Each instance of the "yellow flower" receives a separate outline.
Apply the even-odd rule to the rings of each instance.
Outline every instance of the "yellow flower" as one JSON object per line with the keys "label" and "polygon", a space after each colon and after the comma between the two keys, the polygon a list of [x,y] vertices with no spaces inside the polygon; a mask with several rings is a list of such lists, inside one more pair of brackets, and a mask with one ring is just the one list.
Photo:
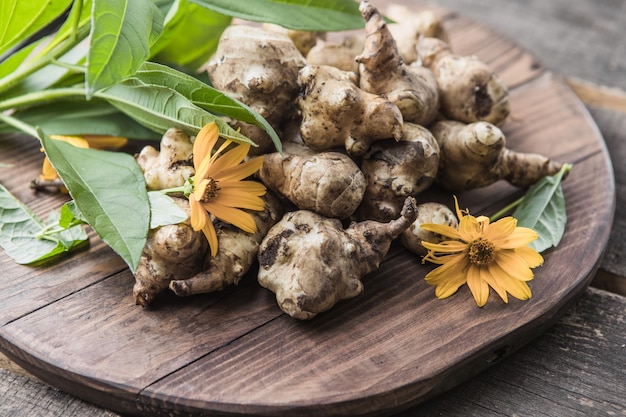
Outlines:
{"label": "yellow flower", "polygon": [[[55,135],[50,135],[50,138],[66,142],[80,148],[109,149],[116,149],[123,146],[128,142],[127,138],[111,136],[99,135],[69,136]],[[42,167],[42,172],[39,176],[39,180],[46,182],[52,182],[58,180],[59,178],[58,174],[51,164],[48,158],[45,156]],[[43,148],[41,150],[43,153]]]}
{"label": "yellow flower", "polygon": [[542,255],[527,245],[539,237],[533,229],[517,226],[517,220],[512,217],[506,217],[492,223],[486,216],[473,217],[468,211],[462,212],[455,197],[456,212],[459,219],[458,229],[445,225],[425,224],[420,227],[450,239],[437,244],[425,242],[421,243],[429,251],[423,260],[442,265],[428,273],[425,278],[430,285],[436,286],[436,295],[439,299],[450,297],[466,282],[479,308],[486,304],[489,294],[489,287],[493,288],[506,304],[508,301],[507,293],[521,300],[529,299],[532,294],[527,282],[534,277],[531,269],[543,263]]}
{"label": "yellow flower", "polygon": [[265,185],[255,181],[241,181],[259,170],[263,162],[262,156],[242,163],[248,152],[251,145],[245,144],[237,145],[227,152],[223,153],[233,142],[227,139],[216,152],[212,152],[219,139],[219,129],[215,123],[210,123],[202,128],[198,134],[193,145],[193,163],[196,171],[193,181],[193,192],[188,196],[191,210],[191,224],[194,230],[203,231],[210,245],[212,256],[218,252],[218,242],[216,233],[210,214],[249,233],[256,233],[256,224],[252,216],[241,209],[256,210],[264,210],[264,202],[261,197],[266,193]]}

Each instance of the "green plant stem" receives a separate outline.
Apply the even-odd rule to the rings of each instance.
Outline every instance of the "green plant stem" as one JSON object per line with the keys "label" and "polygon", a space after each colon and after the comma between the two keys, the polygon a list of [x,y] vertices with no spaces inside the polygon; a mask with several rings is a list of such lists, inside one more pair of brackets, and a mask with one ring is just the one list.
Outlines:
{"label": "green plant stem", "polygon": [[0,80],[0,94],[8,90],[30,75],[50,64],[62,56],[74,47],[88,35],[89,31],[89,27],[84,27],[79,29],[78,33],[73,32],[73,34],[61,42],[47,53],[35,59],[20,67],[9,75],[1,79]]}
{"label": "green plant stem", "polygon": [[0,121],[1,121],[18,129],[25,133],[30,135],[34,137],[38,137],[38,133],[36,129],[32,126],[21,121],[20,120],[0,112]]}
{"label": "green plant stem", "polygon": [[520,204],[521,204],[524,199],[524,197],[522,197],[517,200],[511,203],[500,210],[494,214],[489,218],[490,222],[496,221],[497,220],[505,214],[509,212],[519,205]]}
{"label": "green plant stem", "polygon": [[83,88],[73,87],[67,87],[69,88],[64,88],[45,90],[26,94],[2,101],[0,101],[0,112],[11,109],[15,109],[23,107],[42,104],[64,98],[84,98],[85,94],[85,90]]}

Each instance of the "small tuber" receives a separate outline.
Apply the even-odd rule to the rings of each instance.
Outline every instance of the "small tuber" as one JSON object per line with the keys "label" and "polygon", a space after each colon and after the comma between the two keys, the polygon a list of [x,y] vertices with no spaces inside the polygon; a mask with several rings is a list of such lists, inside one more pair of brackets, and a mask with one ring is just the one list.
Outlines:
{"label": "small tuber", "polygon": [[417,51],[421,65],[431,69],[439,86],[440,102],[441,111],[447,118],[468,123],[479,121],[485,121],[498,125],[503,124],[510,112],[510,106],[507,86],[485,63],[473,56],[460,56],[452,53],[449,44],[439,39],[426,37],[421,37],[418,42]]}
{"label": "small tuber", "polygon": [[404,122],[409,122],[425,126],[429,125],[437,116],[439,107],[439,90],[435,77],[430,69],[420,66],[407,66],[399,53],[396,44],[383,18],[375,7],[366,0],[361,2],[359,9],[366,22],[365,28],[366,34],[364,49],[355,59],[359,64],[359,84],[360,88],[370,93],[382,95],[398,106],[401,112]]}
{"label": "small tuber", "polygon": [[355,73],[343,71],[330,66],[307,65],[300,70],[298,80],[301,87],[301,94],[296,101],[302,115],[300,131],[302,139],[306,145],[315,150],[325,150],[342,146],[352,155],[363,155],[374,141],[391,138],[399,140],[402,134],[402,115],[398,107],[383,97],[363,91],[357,86],[358,78]]}
{"label": "small tuber", "polygon": [[183,131],[175,128],[171,128],[166,131],[161,140],[160,145],[160,151],[151,146],[145,146],[136,157],[137,162],[144,174],[146,185],[148,190],[158,190],[176,187],[183,185],[187,179],[193,176],[195,172],[192,162],[192,143],[190,137]]}
{"label": "small tuber", "polygon": [[517,152],[505,147],[506,143],[505,134],[496,126],[487,122],[477,122],[466,124],[456,121],[440,121],[431,126],[430,130],[438,141],[441,152],[437,182],[446,189],[453,191],[463,191],[487,186],[499,180],[503,179],[515,186],[526,188],[532,185],[545,176],[556,174],[563,165],[539,154]]}
{"label": "small tuber", "polygon": [[421,242],[438,243],[447,239],[440,235],[421,228],[422,224],[430,223],[450,226],[456,229],[458,228],[458,221],[456,215],[446,205],[435,202],[428,202],[417,205],[417,209],[418,215],[414,222],[400,235],[400,240],[406,249],[418,255],[425,256],[428,252]]}
{"label": "small tuber", "polygon": [[404,123],[403,130],[403,135],[400,141],[389,140],[376,142],[371,148],[361,159],[360,166],[367,184],[363,200],[357,211],[357,218],[375,220],[385,222],[398,217],[405,199],[410,196],[415,197],[421,192],[429,188],[435,180],[439,164],[439,146],[433,135],[424,127],[410,123]]}
{"label": "small tuber", "polygon": [[287,198],[300,209],[313,211],[326,217],[345,218],[352,215],[361,202],[366,187],[364,175],[354,161],[346,155],[338,152],[322,152],[312,155],[302,155],[282,154],[275,152],[264,156],[263,164],[258,173],[259,179],[270,189]]}
{"label": "small tuber", "polygon": [[219,221],[215,224],[219,245],[219,251],[214,257],[208,256],[201,271],[187,279],[181,278],[170,281],[169,287],[177,296],[189,296],[194,294],[207,293],[221,290],[232,284],[237,285],[256,261],[259,245],[269,230],[283,215],[283,209],[279,201],[272,193],[268,192],[262,197],[265,203],[265,209],[261,211],[249,211],[253,217],[257,226],[257,231],[253,234],[245,232],[235,226]]}
{"label": "small tuber", "polygon": [[279,306],[284,312],[297,319],[311,319],[316,315],[331,308],[339,301],[357,296],[363,292],[361,277],[377,269],[389,250],[392,240],[399,236],[415,219],[417,214],[415,198],[407,198],[400,217],[388,223],[369,221],[353,223],[345,230],[339,220],[327,218],[305,210],[300,210],[287,213],[276,225],[272,227],[261,244],[258,255],[260,265],[258,279],[260,285],[274,292]]}

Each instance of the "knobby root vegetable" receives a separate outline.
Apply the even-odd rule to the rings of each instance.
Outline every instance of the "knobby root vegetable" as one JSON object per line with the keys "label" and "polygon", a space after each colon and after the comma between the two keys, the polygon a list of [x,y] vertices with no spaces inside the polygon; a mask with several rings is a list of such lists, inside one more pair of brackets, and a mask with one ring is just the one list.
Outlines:
{"label": "knobby root vegetable", "polygon": [[391,138],[399,140],[402,134],[402,116],[398,107],[383,97],[363,91],[357,86],[358,78],[355,73],[343,71],[330,66],[307,65],[300,70],[298,80],[301,87],[301,94],[296,101],[302,115],[302,121],[300,129],[301,136],[306,145],[315,150],[326,150],[343,145],[350,155],[363,155],[374,141]]}
{"label": "knobby root vegetable", "polygon": [[[282,122],[293,115],[293,103],[299,91],[297,80],[298,70],[305,65],[305,60],[287,35],[244,24],[229,26],[223,33],[218,44],[217,51],[207,65],[207,72],[215,88],[248,105],[262,116],[278,131]],[[233,122],[235,127],[241,127],[242,132],[260,146],[251,149],[251,154],[263,153],[271,150],[274,144],[264,130],[256,126],[240,122]]]}
{"label": "knobby root vegetable", "polygon": [[165,133],[160,142],[160,151],[151,146],[145,146],[136,157],[137,162],[144,174],[148,190],[158,190],[176,187],[183,185],[187,179],[194,175],[195,171],[192,162],[192,145],[190,137],[184,132],[175,128],[170,128]]}
{"label": "knobby root vegetable", "polygon": [[439,90],[435,77],[430,69],[420,66],[409,66],[405,64],[399,53],[394,39],[391,34],[385,21],[376,8],[366,0],[361,2],[359,9],[366,22],[366,38],[363,52],[355,58],[359,65],[359,85],[361,89],[374,94],[383,95],[399,107],[405,123],[409,122],[426,126],[430,124],[437,117],[439,106]]}
{"label": "knobby root vegetable", "polygon": [[405,248],[413,253],[424,257],[428,252],[422,244],[422,242],[439,243],[446,239],[441,235],[422,229],[420,225],[430,223],[449,226],[458,229],[458,221],[456,216],[446,205],[435,202],[427,202],[417,205],[418,216],[415,221],[400,235],[400,239]]}
{"label": "knobby root vegetable", "polygon": [[323,40],[319,40],[306,56],[307,63],[311,65],[325,65],[332,66],[341,70],[358,73],[359,65],[354,58],[363,50],[364,42],[362,36],[351,35],[346,37],[341,41]]}
{"label": "knobby root vegetable", "polygon": [[487,186],[499,180],[503,179],[515,186],[526,188],[532,185],[545,176],[556,174],[562,168],[562,163],[553,161],[546,157],[535,153],[522,153],[507,149],[505,136],[501,130],[496,126],[487,122],[478,122],[467,124],[455,121],[441,121],[434,124],[430,129],[440,145],[440,162],[437,181],[440,185],[452,191],[463,191]]}
{"label": "knobby root vegetable", "polygon": [[376,142],[361,160],[360,167],[365,177],[367,185],[362,202],[357,211],[357,219],[370,219],[385,222],[397,218],[405,200],[409,196],[416,197],[421,192],[430,187],[435,180],[439,164],[439,146],[436,140],[429,130],[416,124],[404,123],[402,139],[397,142],[390,140]]}
{"label": "knobby root vegetable", "polygon": [[[135,274],[135,282],[133,293],[136,304],[144,306],[148,306],[156,297],[160,293],[165,290],[173,279],[190,277],[199,272],[208,253],[208,243],[202,232],[194,231],[188,219],[184,222],[177,224],[163,226],[149,231],[146,243],[141,256],[138,268]],[[174,197],[175,202],[190,215],[188,199]]]}
{"label": "knobby root vegetable", "polygon": [[284,312],[297,319],[311,319],[316,315],[331,308],[339,301],[357,296],[363,292],[362,277],[378,268],[388,251],[392,240],[399,236],[415,219],[417,214],[415,198],[408,198],[402,212],[401,217],[388,223],[369,221],[354,223],[345,230],[339,220],[326,218],[310,211],[302,210],[288,213],[270,230],[260,246],[258,257],[260,265],[258,279],[260,285],[274,292],[279,306]]}
{"label": "knobby root vegetable", "polygon": [[347,155],[336,152],[322,152],[312,155],[297,155],[274,153],[264,155],[263,165],[257,174],[266,187],[287,198],[300,209],[313,211],[323,216],[337,218],[346,218],[354,213],[363,198],[366,186],[365,177],[355,162]]}
{"label": "knobby root vegetable", "polygon": [[283,216],[283,208],[277,197],[268,191],[263,197],[266,208],[262,211],[249,211],[253,217],[257,226],[257,230],[254,234],[247,233],[232,225],[217,221],[215,225],[219,244],[219,250],[215,257],[208,256],[202,271],[187,279],[176,279],[169,282],[169,287],[177,296],[189,296],[194,294],[207,293],[221,290],[232,284],[237,285],[245,274],[250,270],[256,259],[260,243],[269,230]]}
{"label": "knobby root vegetable", "polygon": [[409,64],[417,60],[416,46],[420,36],[435,37],[449,43],[449,36],[441,18],[438,14],[431,10],[425,10],[416,12],[404,5],[390,4],[385,11],[385,15],[395,22],[388,25],[390,31],[396,42],[397,48],[405,63]]}
{"label": "knobby root vegetable", "polygon": [[502,125],[510,113],[510,105],[507,86],[487,65],[474,56],[461,56],[453,54],[448,44],[439,39],[433,38],[421,37],[418,43],[417,52],[422,65],[431,69],[439,86],[441,111],[447,118],[468,123],[479,121],[486,121],[496,125]]}

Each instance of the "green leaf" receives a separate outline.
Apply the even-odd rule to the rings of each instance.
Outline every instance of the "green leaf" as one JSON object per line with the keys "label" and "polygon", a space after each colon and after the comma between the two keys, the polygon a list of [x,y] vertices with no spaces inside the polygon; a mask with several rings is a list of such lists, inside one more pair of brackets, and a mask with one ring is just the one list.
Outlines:
{"label": "green leaf", "polygon": [[91,97],[95,92],[111,86],[124,79],[133,75],[140,66],[150,56],[150,48],[157,40],[163,30],[163,17],[158,7],[149,0],[94,0],[94,4],[92,16],[91,41],[88,56],[88,66],[86,80],[87,98]]}
{"label": "green leaf", "polygon": [[123,153],[77,148],[65,142],[51,139],[40,131],[38,131],[46,154],[66,186],[80,211],[88,223],[105,242],[123,258],[133,272],[136,270],[145,243],[150,221],[150,208],[143,175],[141,170],[132,156]]}
{"label": "green leaf", "polygon": [[38,263],[70,250],[83,244],[88,238],[84,230],[80,226],[69,229],[60,229],[50,233],[44,233],[47,227],[53,227],[58,225],[58,213],[54,212],[50,214],[48,226],[31,210],[11,194],[4,186],[0,185],[0,245],[4,250],[6,254],[20,264],[29,264]]}
{"label": "green leaf", "polygon": [[539,252],[558,245],[563,235],[567,220],[566,207],[561,184],[564,177],[571,168],[570,164],[565,164],[557,174],[545,177],[530,188],[513,214],[518,221],[518,226],[531,228],[539,234],[539,238],[529,245]]}
{"label": "green leaf", "polygon": [[166,17],[163,34],[152,48],[153,60],[178,66],[194,71],[204,65],[215,51],[221,34],[231,22],[232,18],[195,4],[190,4],[188,0],[177,0]]}
{"label": "green leaf", "polygon": [[81,223],[87,223],[87,221],[82,214],[78,208],[73,200],[71,200],[63,205],[60,210],[59,225],[64,228],[68,228]]}
{"label": "green leaf", "polygon": [[[160,136],[155,132],[144,127],[105,101],[97,99],[93,99],[89,101],[78,100],[74,101],[59,101],[51,105],[43,105],[24,109],[16,112],[13,116],[32,126],[38,126],[48,134],[69,135],[87,135],[85,134],[119,136],[135,139],[158,140]],[[16,128],[0,123],[0,133],[15,132]]]}
{"label": "green leaf", "polygon": [[2,0],[0,3],[0,55],[45,27],[64,12],[71,5],[72,0]]}
{"label": "green leaf", "polygon": [[96,94],[96,96],[104,99],[139,123],[156,132],[163,133],[172,126],[178,128],[193,136],[205,125],[212,122],[216,122],[220,128],[221,133],[239,142],[251,143],[249,139],[232,129],[228,124],[218,117],[195,105],[187,98],[173,89],[166,86],[146,84],[136,78],[132,77],[105,90]]}
{"label": "green leaf", "polygon": [[40,46],[44,39],[34,42],[27,46],[13,53],[0,63],[0,79],[4,77],[9,75],[19,67],[33,51],[36,47]]}
{"label": "green leaf", "polygon": [[223,0],[189,0],[192,2],[203,6],[220,13],[239,18],[252,21],[277,24],[290,29],[299,30],[324,31],[339,31],[360,28],[364,27],[364,21],[358,9],[358,3],[353,0],[265,0],[245,1]]}
{"label": "green leaf", "polygon": [[157,63],[146,62],[136,73],[136,77],[144,83],[164,85],[175,90],[190,100],[193,104],[214,114],[222,114],[257,126],[264,129],[271,137],[277,149],[281,150],[281,143],[280,139],[270,124],[259,114],[243,103],[231,97],[189,75]]}
{"label": "green leaf", "polygon": [[172,198],[159,191],[149,191],[148,195],[150,203],[151,213],[150,229],[154,229],[158,227],[184,222],[188,217],[185,211],[176,204]]}

